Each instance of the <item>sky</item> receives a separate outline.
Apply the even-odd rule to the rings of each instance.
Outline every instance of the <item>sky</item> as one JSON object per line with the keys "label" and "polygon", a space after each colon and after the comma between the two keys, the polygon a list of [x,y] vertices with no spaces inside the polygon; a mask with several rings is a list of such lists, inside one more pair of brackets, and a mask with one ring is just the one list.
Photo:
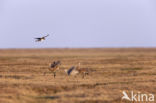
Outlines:
{"label": "sky", "polygon": [[[156,0],[0,0],[0,48],[75,48],[110,47],[156,47]],[[49,34],[50,36],[46,38],[46,40],[42,42],[35,42],[34,38],[43,36]]]}

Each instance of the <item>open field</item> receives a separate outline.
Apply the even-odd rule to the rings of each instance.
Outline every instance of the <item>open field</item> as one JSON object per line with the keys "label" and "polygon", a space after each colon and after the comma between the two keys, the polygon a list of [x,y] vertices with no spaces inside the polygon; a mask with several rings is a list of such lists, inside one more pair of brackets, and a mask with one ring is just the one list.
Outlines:
{"label": "open field", "polygon": [[[121,49],[114,49],[12,49],[0,50],[0,103],[129,103],[131,102],[121,100],[123,90],[127,91],[131,91],[145,93],[152,93],[156,95],[156,49],[151,48],[147,49],[140,48],[140,49],[135,48],[129,49]],[[68,68],[81,62],[81,67],[89,68],[89,75],[84,78],[80,75],[76,77],[68,76],[64,73],[64,69]],[[55,60],[60,60],[62,63],[60,70],[57,74],[55,79],[53,78],[53,74],[49,73],[45,75],[42,74],[48,70],[48,64]]]}

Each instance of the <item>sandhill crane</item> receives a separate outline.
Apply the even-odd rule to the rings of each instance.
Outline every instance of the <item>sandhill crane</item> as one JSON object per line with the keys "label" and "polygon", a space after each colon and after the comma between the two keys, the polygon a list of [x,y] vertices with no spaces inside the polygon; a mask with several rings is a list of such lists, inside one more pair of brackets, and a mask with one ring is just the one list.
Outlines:
{"label": "sandhill crane", "polygon": [[49,34],[47,35],[42,37],[36,38],[35,37],[36,41],[36,42],[40,42],[44,40],[45,40],[45,38],[49,36]]}
{"label": "sandhill crane", "polygon": [[80,62],[78,66],[73,66],[67,70],[66,68],[65,71],[68,75],[75,75],[73,76],[80,74],[82,74],[83,78],[87,75],[89,74],[88,71],[88,69],[86,68],[80,68]]}
{"label": "sandhill crane", "polygon": [[65,71],[68,75],[77,75],[79,73],[78,69],[77,71],[75,66],[72,66],[72,67],[67,70],[66,68]]}
{"label": "sandhill crane", "polygon": [[[48,64],[51,66],[48,68],[50,72],[51,71],[53,74],[55,79],[56,74],[56,71],[60,69],[59,68],[61,64],[61,62],[59,61],[53,61],[55,62]],[[44,74],[45,76],[45,73]]]}

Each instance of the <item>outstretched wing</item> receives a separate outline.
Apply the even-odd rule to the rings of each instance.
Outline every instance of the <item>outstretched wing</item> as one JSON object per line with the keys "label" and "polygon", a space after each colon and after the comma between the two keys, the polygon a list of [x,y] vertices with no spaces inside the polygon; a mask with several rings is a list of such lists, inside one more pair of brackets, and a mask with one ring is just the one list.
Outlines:
{"label": "outstretched wing", "polygon": [[59,61],[55,61],[51,64],[51,68],[57,67],[57,66],[61,65],[61,62]]}
{"label": "outstretched wing", "polygon": [[41,38],[34,38],[36,42],[40,42],[41,40]]}
{"label": "outstretched wing", "polygon": [[45,36],[43,37],[48,37],[49,35],[49,34]]}
{"label": "outstretched wing", "polygon": [[42,38],[33,38],[38,40]]}
{"label": "outstretched wing", "polygon": [[67,71],[68,75],[72,74],[70,73],[76,68],[74,66],[72,67]]}

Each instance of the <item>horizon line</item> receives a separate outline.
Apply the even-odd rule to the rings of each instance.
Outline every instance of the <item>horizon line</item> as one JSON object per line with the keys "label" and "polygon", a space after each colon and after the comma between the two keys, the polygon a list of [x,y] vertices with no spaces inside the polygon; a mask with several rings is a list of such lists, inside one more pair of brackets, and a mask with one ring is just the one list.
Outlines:
{"label": "horizon line", "polygon": [[142,46],[135,47],[131,46],[133,47],[45,47],[41,48],[43,47],[39,48],[0,48],[0,50],[9,49],[134,49],[132,48],[139,49],[156,49],[156,47],[152,46],[154,47],[140,47]]}

